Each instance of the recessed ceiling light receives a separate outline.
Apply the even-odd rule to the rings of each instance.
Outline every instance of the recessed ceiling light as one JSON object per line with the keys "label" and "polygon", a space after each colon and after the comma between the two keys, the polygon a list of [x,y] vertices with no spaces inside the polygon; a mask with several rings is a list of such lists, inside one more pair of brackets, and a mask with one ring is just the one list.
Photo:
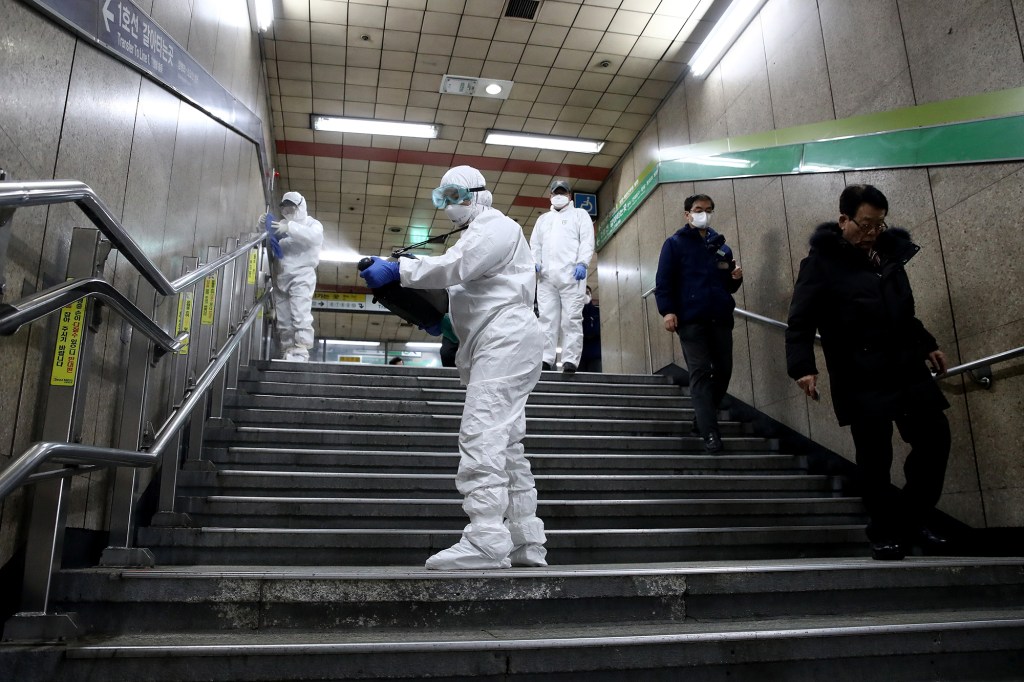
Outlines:
{"label": "recessed ceiling light", "polygon": [[255,9],[257,20],[257,24],[260,31],[265,31],[269,28],[273,21],[274,16],[272,0],[256,0]]}
{"label": "recessed ceiling light", "polygon": [[512,81],[444,74],[438,92],[444,94],[503,99],[507,99],[514,84]]}
{"label": "recessed ceiling light", "polygon": [[488,130],[485,139],[485,144],[490,144],[526,147],[562,151],[596,154],[604,147],[605,141],[577,138],[573,138],[495,130]]}
{"label": "recessed ceiling light", "polygon": [[323,116],[311,114],[311,128],[320,131],[346,132],[367,134],[425,138],[438,138],[438,126],[431,124],[412,123],[345,117]]}

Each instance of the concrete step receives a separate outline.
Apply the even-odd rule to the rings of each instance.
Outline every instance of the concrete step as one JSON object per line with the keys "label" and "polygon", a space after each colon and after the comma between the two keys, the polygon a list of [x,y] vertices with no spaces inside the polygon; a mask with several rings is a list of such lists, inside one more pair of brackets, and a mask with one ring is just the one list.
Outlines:
{"label": "concrete step", "polygon": [[[355,375],[366,377],[371,381],[385,380],[390,377],[422,377],[457,380],[459,376],[457,368],[432,368],[397,366],[351,365],[336,363],[313,363],[299,364],[276,360],[274,361],[256,361],[251,368],[258,372],[270,370],[301,374],[311,373],[341,375]],[[658,375],[599,373],[581,373],[574,376],[604,383],[623,383],[653,385],[665,385],[673,383],[668,377]],[[541,381],[573,381],[574,377],[564,375],[559,371],[542,371]]]}
{"label": "concrete step", "polygon": [[[867,521],[859,498],[766,499],[721,499],[717,500],[665,499],[570,500],[540,499],[537,510],[548,530],[573,530],[611,528],[727,527],[785,525],[863,525]],[[213,495],[179,500],[178,509],[188,513],[198,526],[251,526],[267,528],[394,528],[429,529],[440,526],[458,528],[467,522],[466,516],[458,499],[331,497],[310,498],[306,497]]]}
{"label": "concrete step", "polygon": [[[465,390],[457,378],[391,374],[382,374],[369,379],[364,375],[269,370],[263,372],[241,367],[238,379],[249,382],[275,382],[311,385],[345,386],[354,388],[412,388],[430,390]],[[685,389],[669,383],[614,383],[601,381],[601,375],[591,374],[568,379],[552,380],[548,377],[542,377],[535,387],[533,393],[580,394],[597,394],[641,396],[679,396],[685,394]]]}
{"label": "concrete step", "polygon": [[7,665],[13,657],[0,657],[0,672],[20,682],[44,680],[136,680],[140,682],[258,680],[406,680],[427,678],[454,680],[555,679],[566,682],[635,679],[658,681],[704,681],[825,680],[832,682],[861,682],[894,675],[903,680],[1005,680],[1017,678],[1024,667],[1024,608],[953,611],[940,610],[872,616],[820,616],[774,619],[740,619],[727,623],[629,621],[599,625],[573,625],[536,628],[508,625],[493,628],[451,627],[440,630],[396,629],[353,633],[328,631],[252,632],[243,630],[175,635],[141,633],[101,638],[67,646],[27,650],[20,669]]}
{"label": "concrete step", "polygon": [[[589,475],[536,475],[539,496],[569,499],[615,499],[642,494],[649,498],[734,499],[774,497],[838,497],[838,484],[832,477],[821,475],[710,475]],[[315,497],[411,497],[416,498],[459,497],[455,489],[455,474],[411,474],[235,470],[203,471],[182,470],[179,474],[178,495],[197,497],[212,495],[245,495]]]}
{"label": "concrete step", "polygon": [[[227,403],[231,407],[246,409],[252,408],[311,412],[315,411],[336,412],[419,414],[442,415],[461,415],[463,408],[463,400],[448,401],[388,400],[302,396],[253,395],[237,391],[232,393]],[[529,401],[526,411],[528,418],[590,419],[601,418],[621,420],[635,419],[692,422],[695,413],[690,407],[617,406],[611,409],[606,405],[557,404],[545,405]],[[719,416],[720,421],[729,421],[728,412],[722,412]]]}
{"label": "concrete step", "polygon": [[[225,448],[207,447],[203,457],[221,468],[232,469],[412,473],[450,473],[456,470],[459,460],[458,452],[424,452],[404,450],[381,451],[326,448],[277,448],[236,446]],[[670,474],[725,473],[733,472],[750,474],[781,473],[795,474],[805,471],[805,463],[800,456],[768,452],[747,454],[701,454],[697,451],[693,454],[599,454],[529,453],[533,473],[550,474],[612,474],[641,472]]]}
{"label": "concrete step", "polygon": [[[326,528],[280,529],[257,527],[140,528],[138,544],[152,550],[159,564],[208,564],[383,565],[421,565],[429,556],[456,543],[462,532],[462,522],[445,529],[330,529]],[[557,530],[546,532],[549,564],[758,559],[867,555],[863,525],[840,525],[702,528],[660,528]]]}
{"label": "concrete step", "polygon": [[[400,431],[436,431],[458,434],[462,414],[421,414],[315,411],[297,409],[267,409],[251,408],[227,408],[224,415],[238,426],[262,425],[283,428],[319,428]],[[677,420],[620,419],[612,410],[606,410],[607,418],[571,418],[567,416],[549,418],[527,417],[527,432],[535,436],[552,434],[563,435],[582,433],[593,435],[634,436],[692,436],[692,422],[688,420]],[[739,422],[723,421],[719,424],[721,435],[740,435],[750,430],[748,425]]]}
{"label": "concrete step", "polygon": [[[215,446],[230,446],[248,443],[257,443],[264,446],[319,445],[376,450],[389,450],[397,448],[413,448],[417,450],[456,452],[458,445],[458,431],[384,431],[360,429],[324,428],[297,428],[262,426],[239,426],[235,427],[216,427],[207,429],[204,443]],[[660,436],[572,434],[564,435],[528,433],[523,441],[527,453],[534,450],[579,453],[613,452],[617,453],[638,452],[665,454],[704,452],[705,446],[700,437],[695,435],[666,435]],[[726,436],[722,438],[725,452],[777,451],[777,440],[748,436]]]}
{"label": "concrete step", "polygon": [[377,628],[442,629],[457,623],[460,627],[494,627],[513,622],[520,626],[575,625],[626,622],[643,612],[645,621],[673,622],[819,616],[841,612],[846,615],[874,615],[943,609],[993,609],[1021,603],[1024,591],[1023,559],[912,558],[900,563],[853,559],[648,564],[644,566],[584,565],[520,569],[437,572],[405,567],[328,568],[293,566],[170,566],[147,569],[92,568],[61,571],[54,579],[53,596],[57,610],[75,609],[79,623],[92,634],[118,634],[183,630],[288,629],[364,631]]}
{"label": "concrete step", "polygon": [[[238,386],[240,391],[255,395],[264,395],[306,397],[328,397],[358,399],[461,402],[466,398],[464,389],[445,389],[421,387],[399,387],[364,385],[336,385],[328,383],[291,383],[281,380],[273,381],[265,378],[258,380],[241,380]],[[677,389],[675,393],[652,395],[620,394],[605,392],[592,392],[536,391],[531,393],[528,404],[539,405],[582,405],[644,407],[686,408],[690,406],[690,398]]]}

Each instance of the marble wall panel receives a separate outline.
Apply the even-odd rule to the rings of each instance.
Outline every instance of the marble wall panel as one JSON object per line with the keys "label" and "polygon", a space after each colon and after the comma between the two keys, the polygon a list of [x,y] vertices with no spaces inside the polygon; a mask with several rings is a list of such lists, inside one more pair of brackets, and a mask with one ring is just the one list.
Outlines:
{"label": "marble wall panel", "polygon": [[601,314],[602,357],[603,372],[613,373],[621,371],[621,336],[619,328],[619,297],[617,277],[617,265],[619,245],[618,233],[601,251],[598,269],[598,282],[600,294]]}
{"label": "marble wall panel", "polygon": [[662,153],[662,158],[671,157],[670,150],[674,147],[684,146],[690,142],[689,127],[686,104],[686,89],[677,85],[667,98],[665,102],[656,113],[655,117],[657,124],[659,147]]}
{"label": "marble wall panel", "polygon": [[1019,227],[1019,211],[1024,202],[1024,171],[1019,171],[972,195],[938,215],[939,234],[946,262],[950,296],[958,335],[968,338],[1024,319],[1024,259],[1007,255],[1024,252],[1024,234]]}
{"label": "marble wall panel", "polygon": [[1022,86],[1024,82],[1024,59],[1011,3],[1004,0],[897,0],[911,72],[916,103],[921,104]]}
{"label": "marble wall panel", "polygon": [[689,142],[694,143],[719,139],[729,136],[726,120],[726,102],[720,67],[716,67],[703,79],[686,78],[683,82],[686,101],[686,116],[688,124]]}
{"label": "marble wall panel", "polygon": [[[818,4],[826,54],[829,79],[837,119],[911,106],[915,104],[908,60],[902,34],[897,0],[820,0]],[[872,30],[863,30],[869,25]]]}
{"label": "marble wall panel", "polygon": [[820,19],[815,0],[771,0],[759,14],[763,32],[775,128],[783,128],[836,118],[829,81]]}
{"label": "marble wall panel", "polygon": [[725,113],[728,135],[733,137],[775,129],[761,21],[755,18],[723,58],[719,68],[722,78],[726,108]]}
{"label": "marble wall panel", "polygon": [[192,8],[186,3],[182,3],[177,0],[154,0],[150,15],[160,26],[164,30],[183,46],[188,46],[190,23],[192,15]]}
{"label": "marble wall panel", "polygon": [[646,373],[646,352],[645,343],[641,335],[636,334],[634,330],[642,330],[641,295],[639,240],[638,235],[640,222],[634,214],[617,236],[619,242],[617,255],[618,315],[621,337],[621,371],[629,373]]}

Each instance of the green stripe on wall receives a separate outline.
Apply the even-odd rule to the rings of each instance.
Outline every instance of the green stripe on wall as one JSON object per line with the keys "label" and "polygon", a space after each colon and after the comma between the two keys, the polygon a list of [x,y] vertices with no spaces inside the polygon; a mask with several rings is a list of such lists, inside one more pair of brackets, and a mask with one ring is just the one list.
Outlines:
{"label": "green stripe on wall", "polygon": [[[1024,87],[873,114],[662,150],[662,156],[672,158],[649,166],[597,228],[597,248],[601,249],[659,184],[678,182],[772,175],[1021,160],[1024,154]],[[657,179],[651,185],[649,175]]]}

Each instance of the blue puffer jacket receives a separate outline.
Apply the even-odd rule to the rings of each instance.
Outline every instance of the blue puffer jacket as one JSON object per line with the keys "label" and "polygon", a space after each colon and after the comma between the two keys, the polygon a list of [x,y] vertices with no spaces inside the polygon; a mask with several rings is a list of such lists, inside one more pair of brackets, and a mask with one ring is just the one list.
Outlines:
{"label": "blue puffer jacket", "polygon": [[656,279],[655,297],[660,315],[675,314],[680,324],[717,319],[731,319],[735,303],[732,295],[741,285],[743,281],[730,278],[735,265],[731,248],[726,245],[724,236],[708,227],[705,239],[701,238],[699,230],[686,225],[666,240],[661,251]]}

